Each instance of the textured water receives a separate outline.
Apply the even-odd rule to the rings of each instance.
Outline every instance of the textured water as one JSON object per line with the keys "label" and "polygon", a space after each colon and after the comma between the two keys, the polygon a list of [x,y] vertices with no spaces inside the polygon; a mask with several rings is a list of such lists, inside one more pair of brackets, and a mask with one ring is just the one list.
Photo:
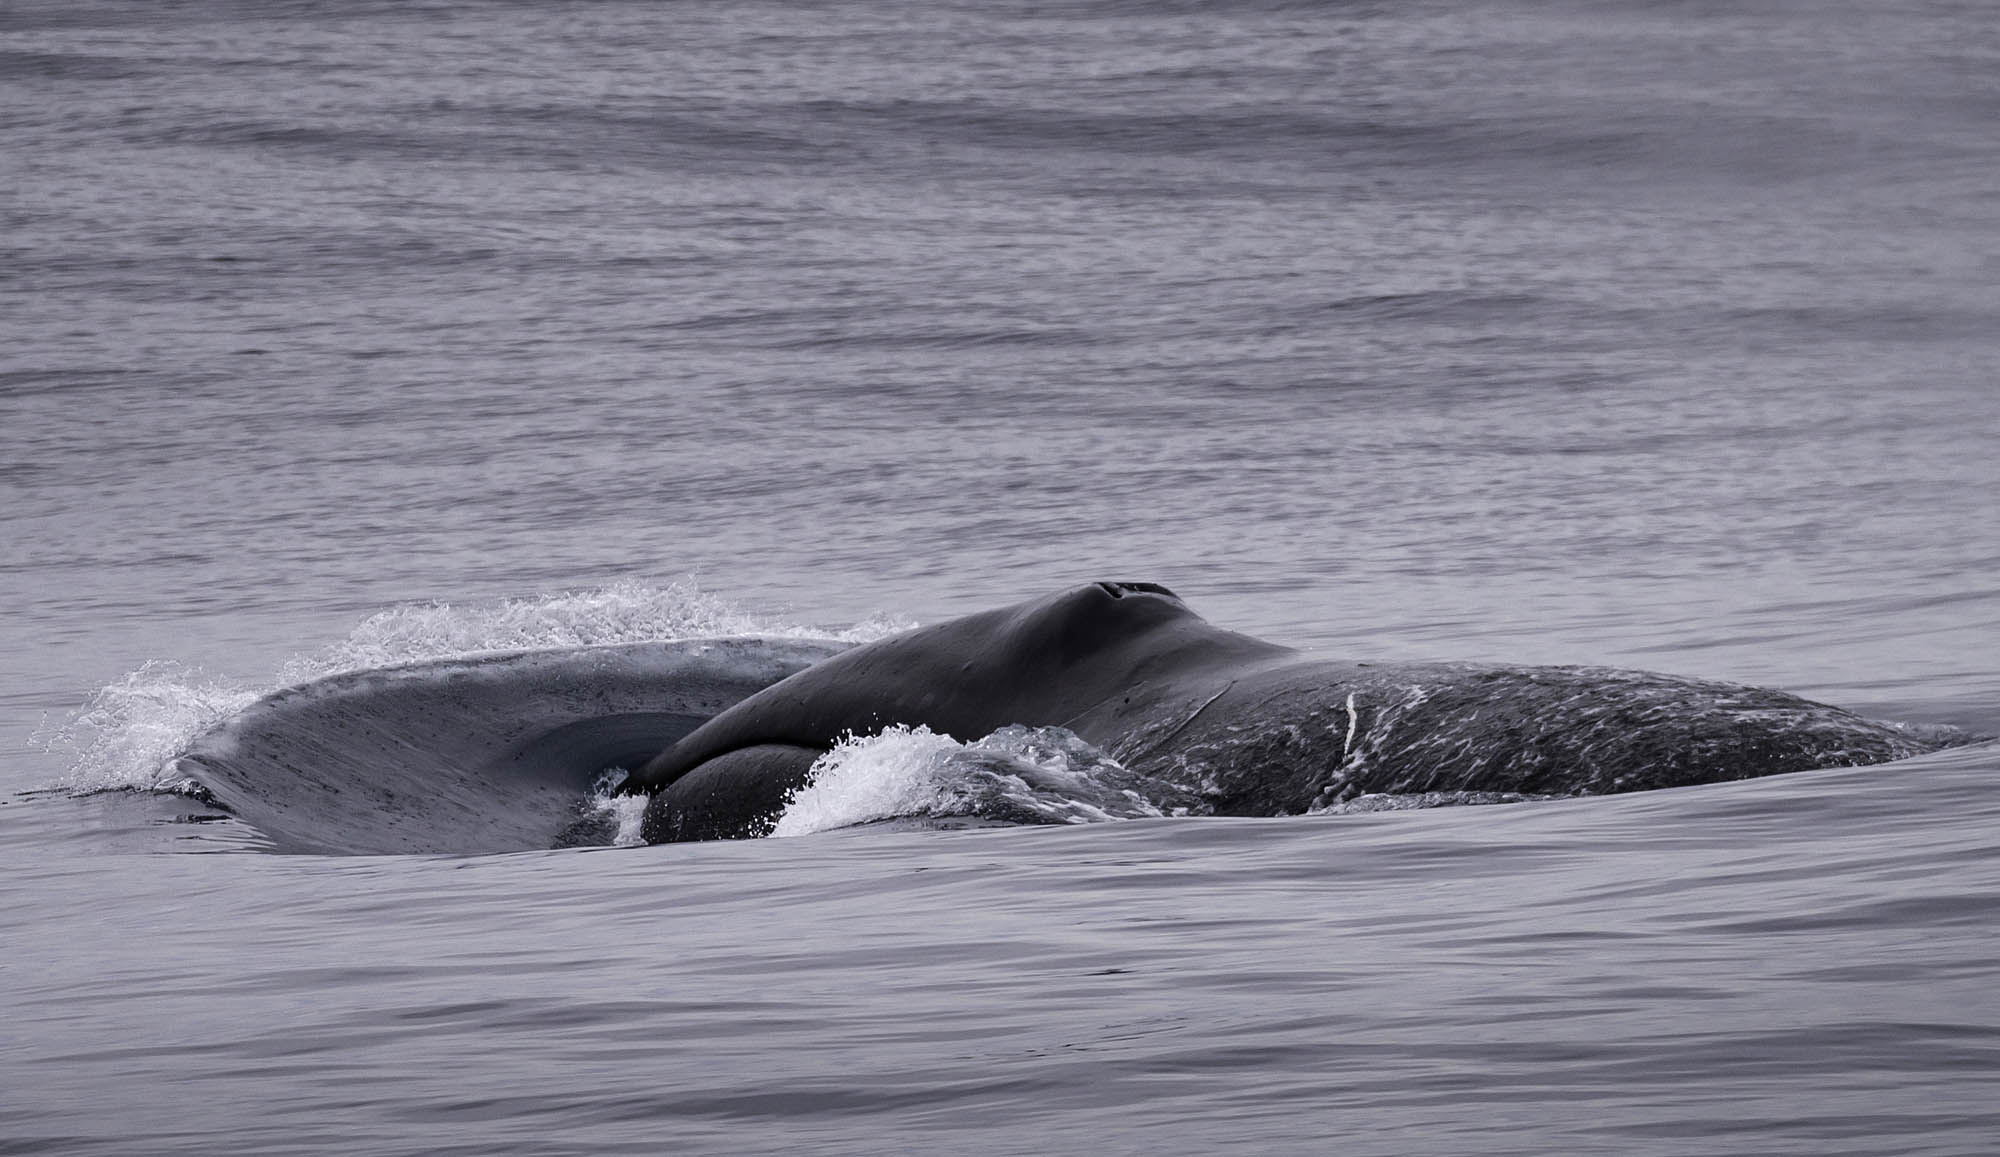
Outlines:
{"label": "textured water", "polygon": [[1776,686],[1881,717],[2000,733],[2000,196],[2000,27],[1980,3],[888,4],[15,2],[0,11],[0,1152],[201,1152],[1106,1151],[1980,1153],[2000,1131],[1997,755],[1989,744],[1871,769],[1608,799],[1246,821],[1146,819],[1051,830],[840,831],[736,845],[454,857],[262,855],[254,827],[150,787],[192,732],[285,682],[397,661],[746,633],[870,635],[1102,578],[1165,582],[1215,623],[1341,657],[1620,665]]}

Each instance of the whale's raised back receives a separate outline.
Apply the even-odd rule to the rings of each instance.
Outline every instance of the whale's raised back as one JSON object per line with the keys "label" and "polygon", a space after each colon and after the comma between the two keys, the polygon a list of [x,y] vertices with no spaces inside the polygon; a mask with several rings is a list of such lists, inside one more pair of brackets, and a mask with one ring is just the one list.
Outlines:
{"label": "whale's raised back", "polygon": [[672,784],[699,765],[733,751],[769,745],[823,753],[844,735],[873,733],[888,724],[918,722],[962,739],[975,739],[1014,722],[1062,723],[1110,697],[1129,694],[1152,668],[1274,660],[1293,651],[1214,627],[1157,583],[1086,583],[1045,597],[925,627],[866,644],[760,693],[657,755],[631,778],[628,790],[654,792]]}

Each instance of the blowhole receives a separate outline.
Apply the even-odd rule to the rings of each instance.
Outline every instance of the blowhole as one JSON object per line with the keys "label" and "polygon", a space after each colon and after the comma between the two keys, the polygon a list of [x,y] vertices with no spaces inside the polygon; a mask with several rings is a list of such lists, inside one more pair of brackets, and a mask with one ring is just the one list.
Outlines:
{"label": "blowhole", "polygon": [[1144,582],[1098,582],[1098,586],[1114,599],[1121,598],[1128,594],[1141,593],[1150,593],[1178,599],[1174,592],[1160,584]]}

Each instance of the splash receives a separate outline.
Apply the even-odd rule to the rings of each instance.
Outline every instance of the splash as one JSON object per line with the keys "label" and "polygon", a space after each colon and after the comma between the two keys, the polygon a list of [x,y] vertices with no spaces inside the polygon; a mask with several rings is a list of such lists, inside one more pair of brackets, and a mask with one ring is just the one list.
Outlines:
{"label": "splash", "polygon": [[122,790],[200,794],[200,787],[173,769],[193,741],[267,693],[347,672],[507,653],[713,637],[826,638],[862,643],[909,627],[908,621],[881,615],[847,627],[823,628],[756,616],[688,581],[657,587],[629,580],[608,586],[498,602],[457,605],[439,602],[396,606],[367,617],[339,642],[288,661],[268,679],[256,684],[231,681],[174,661],[153,660],[97,692],[62,724],[36,737],[39,747],[68,756],[72,769],[53,787],[78,794]]}
{"label": "splash", "polygon": [[658,587],[627,580],[599,588],[491,603],[457,604],[438,602],[399,605],[367,617],[344,639],[317,652],[293,658],[277,673],[278,686],[300,683],[338,673],[486,654],[715,637],[830,638],[859,644],[905,629],[914,624],[891,616],[877,616],[848,627],[817,627],[752,615],[726,599],[699,589],[691,580]]}
{"label": "splash", "polygon": [[642,828],[644,812],[650,798],[642,795],[618,795],[617,788],[628,776],[627,769],[610,767],[600,774],[589,797],[578,805],[578,818],[560,833],[554,841],[554,847],[602,846],[634,847],[643,845]]}
{"label": "splash", "polygon": [[44,749],[72,754],[72,769],[55,787],[78,794],[126,789],[200,796],[200,786],[172,769],[173,760],[184,751],[191,740],[258,699],[258,692],[207,675],[199,668],[156,659],[103,688],[54,731],[35,737]]}
{"label": "splash", "polygon": [[846,738],[815,763],[811,781],[793,797],[770,834],[777,837],[797,836],[884,820],[914,817],[976,817],[1018,824],[1078,824],[1186,813],[1195,800],[1168,784],[1133,772],[1064,728],[1010,726],[969,744],[920,726],[893,725],[874,735]]}

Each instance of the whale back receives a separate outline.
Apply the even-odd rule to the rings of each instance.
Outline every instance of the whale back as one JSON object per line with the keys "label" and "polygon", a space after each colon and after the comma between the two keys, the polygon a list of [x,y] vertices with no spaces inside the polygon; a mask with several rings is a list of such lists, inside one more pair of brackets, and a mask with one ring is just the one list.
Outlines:
{"label": "whale back", "polygon": [[1102,582],[1083,585],[1046,597],[906,632],[840,654],[751,696],[668,747],[627,782],[628,791],[659,791],[710,760],[742,748],[770,745],[825,751],[847,734],[870,734],[892,724],[922,725],[965,741],[1011,724],[1064,724],[1108,699],[1165,679],[1185,667],[1291,654],[1290,650],[1213,627],[1164,587],[1155,584]]}

